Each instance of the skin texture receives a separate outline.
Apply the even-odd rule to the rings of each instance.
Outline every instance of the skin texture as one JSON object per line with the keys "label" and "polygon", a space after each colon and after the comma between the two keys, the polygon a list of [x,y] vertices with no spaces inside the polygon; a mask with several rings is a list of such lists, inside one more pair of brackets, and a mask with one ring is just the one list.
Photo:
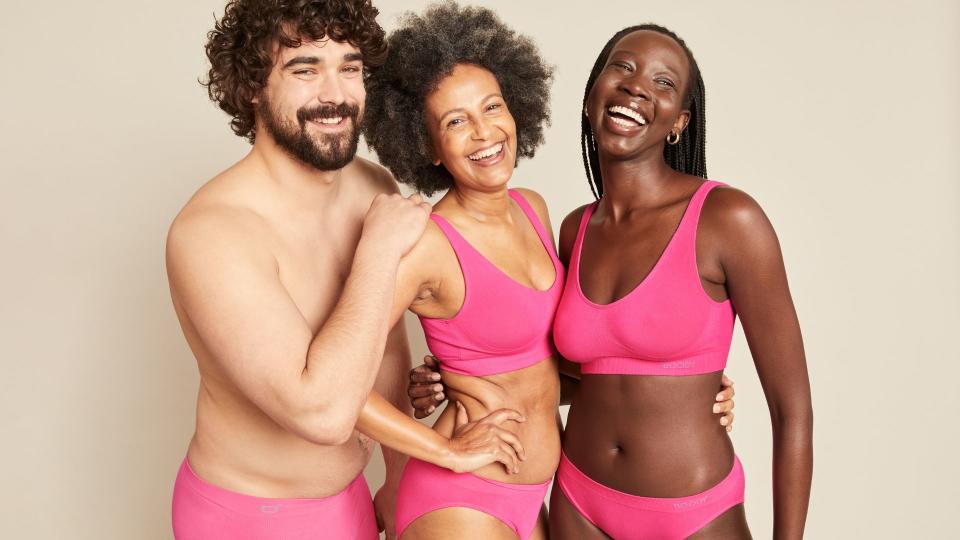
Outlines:
{"label": "skin texture", "polygon": [[[401,324],[393,327],[384,309],[393,300],[398,262],[423,233],[431,207],[416,197],[403,199],[387,170],[357,157],[340,170],[323,172],[296,160],[261,128],[248,156],[201,187],[172,223],[167,240],[167,267],[173,303],[186,338],[198,362],[201,379],[197,409],[197,426],[187,454],[193,469],[207,481],[233,491],[269,498],[316,498],[337,494],[364,469],[372,450],[372,442],[353,428],[371,389],[382,391],[398,408],[405,408],[401,382],[409,364],[408,343]],[[274,112],[295,125],[297,109],[347,103],[362,108],[365,96],[356,47],[325,39],[292,49],[279,47],[265,91]],[[356,128],[347,121],[332,127],[306,122],[306,133],[323,148],[323,141]],[[398,479],[400,458],[385,449],[388,485]],[[290,63],[299,56],[311,61]]]}
{"label": "skin texture", "polygon": [[[669,37],[648,30],[629,34],[615,46],[588,99],[587,113],[598,143],[605,194],[588,225],[584,242],[580,283],[585,295],[596,303],[607,304],[630,293],[653,268],[677,226],[689,200],[703,180],[671,170],[662,160],[664,140],[671,130],[682,131],[687,120],[682,101],[687,82],[688,61],[681,47]],[[770,408],[774,437],[774,538],[801,538],[808,502],[812,468],[812,414],[810,392],[801,337],[775,232],[757,202],[734,188],[716,188],[706,199],[697,233],[697,263],[703,289],[716,302],[730,297],[739,315]],[[654,497],[678,497],[696,493],[717,484],[728,474],[733,457],[732,442],[704,411],[704,393],[720,384],[720,373],[682,377],[595,375],[583,376],[573,400],[564,439],[564,451],[590,478],[625,493]],[[579,515],[559,490],[552,491],[551,531],[554,538],[603,538],[604,534]],[[693,538],[750,538],[741,504],[704,527]],[[625,101],[638,104],[649,125],[624,131],[613,124],[605,109]],[[560,231],[560,258],[569,258],[583,207],[567,216]]]}

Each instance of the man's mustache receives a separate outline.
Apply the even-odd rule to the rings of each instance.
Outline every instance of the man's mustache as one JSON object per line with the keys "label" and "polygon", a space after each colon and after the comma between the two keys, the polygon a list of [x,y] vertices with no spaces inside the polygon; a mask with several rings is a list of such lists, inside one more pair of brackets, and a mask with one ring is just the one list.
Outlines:
{"label": "man's mustache", "polygon": [[297,118],[302,128],[307,121],[311,121],[324,118],[339,117],[350,117],[356,125],[357,117],[359,113],[359,106],[355,104],[342,103],[337,105],[327,104],[323,104],[310,108],[300,108],[297,112]]}

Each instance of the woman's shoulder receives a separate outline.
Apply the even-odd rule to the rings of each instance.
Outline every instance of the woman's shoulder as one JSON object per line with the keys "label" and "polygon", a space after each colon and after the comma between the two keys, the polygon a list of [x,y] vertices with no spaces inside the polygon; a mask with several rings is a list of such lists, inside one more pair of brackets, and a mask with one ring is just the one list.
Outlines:
{"label": "woman's shoulder", "polygon": [[729,185],[725,183],[721,183],[711,191],[705,199],[701,213],[701,221],[706,221],[725,228],[743,226],[751,226],[767,220],[766,216],[758,202],[743,190]]}
{"label": "woman's shoulder", "polygon": [[749,246],[764,246],[764,250],[777,243],[776,233],[769,219],[758,202],[743,190],[725,184],[711,190],[703,204],[698,227],[698,238],[709,244],[728,245],[734,247],[739,251]]}

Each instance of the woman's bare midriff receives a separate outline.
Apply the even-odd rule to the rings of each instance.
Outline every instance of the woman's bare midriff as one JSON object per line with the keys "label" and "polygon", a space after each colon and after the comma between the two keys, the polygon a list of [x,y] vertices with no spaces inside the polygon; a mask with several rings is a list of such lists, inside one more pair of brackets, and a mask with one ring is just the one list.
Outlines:
{"label": "woman's bare midriff", "polygon": [[[513,409],[524,415],[526,419],[524,423],[507,422],[501,426],[517,435],[526,453],[526,460],[520,463],[520,474],[508,474],[502,464],[495,463],[474,471],[477,476],[504,482],[531,484],[548,481],[554,475],[560,454],[560,431],[557,409],[559,401],[559,381],[556,358],[551,357],[523,369],[506,373],[480,377],[469,376],[443,371],[442,375],[450,401],[459,401],[464,405],[471,421],[478,420],[499,409],[506,408]],[[452,435],[455,422],[456,408],[451,405],[446,407],[434,425],[435,430],[448,438]]]}
{"label": "woman's bare midriff", "polygon": [[583,375],[578,393],[571,406],[564,436],[564,452],[574,464],[595,481],[622,492],[649,497],[680,497],[695,494],[716,485],[729,474],[733,461],[733,448],[729,437],[712,409],[720,384],[721,372],[677,377],[621,375]]}

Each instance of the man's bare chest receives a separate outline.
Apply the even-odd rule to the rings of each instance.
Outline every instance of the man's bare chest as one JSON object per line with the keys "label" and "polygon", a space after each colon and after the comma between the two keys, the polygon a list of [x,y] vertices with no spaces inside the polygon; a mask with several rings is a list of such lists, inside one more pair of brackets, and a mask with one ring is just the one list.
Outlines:
{"label": "man's bare chest", "polygon": [[276,251],[279,279],[304,318],[313,331],[317,331],[333,310],[342,293],[345,284],[349,276],[360,235],[360,225],[312,235],[307,235],[296,238],[286,238],[279,242]]}

